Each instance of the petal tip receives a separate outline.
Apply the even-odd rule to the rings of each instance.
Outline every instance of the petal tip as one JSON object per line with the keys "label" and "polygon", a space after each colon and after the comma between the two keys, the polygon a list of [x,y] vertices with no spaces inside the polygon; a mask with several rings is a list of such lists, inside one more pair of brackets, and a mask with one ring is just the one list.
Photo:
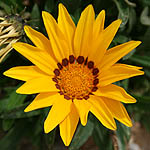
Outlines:
{"label": "petal tip", "polygon": [[29,106],[25,108],[24,111],[25,112],[26,112],[33,111],[29,109]]}
{"label": "petal tip", "polygon": [[3,73],[4,76],[8,76],[8,70],[4,72]]}
{"label": "petal tip", "polygon": [[66,7],[61,3],[60,2],[58,6],[60,10],[60,8],[62,8]]}
{"label": "petal tip", "polygon": [[45,122],[44,123],[44,131],[47,135],[50,131]]}
{"label": "petal tip", "polygon": [[44,17],[48,14],[50,14],[48,12],[44,11],[42,11],[42,17]]}
{"label": "petal tip", "polygon": [[100,13],[105,16],[105,10],[104,9],[102,10],[101,11]]}

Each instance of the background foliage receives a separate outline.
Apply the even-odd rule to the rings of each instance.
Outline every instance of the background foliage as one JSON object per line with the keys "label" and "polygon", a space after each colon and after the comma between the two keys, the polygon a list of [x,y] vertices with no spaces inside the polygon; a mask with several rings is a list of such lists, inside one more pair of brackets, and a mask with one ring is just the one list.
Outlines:
{"label": "background foliage", "polygon": [[[132,39],[142,41],[142,45],[128,54],[120,61],[124,63],[142,66],[145,72],[145,76],[136,77],[118,82],[117,84],[123,87],[137,99],[137,103],[126,106],[132,118],[133,122],[139,122],[146,128],[149,133],[150,129],[150,58],[150,13],[150,0],[97,0],[6,0],[0,0],[0,15],[3,16],[10,14],[21,13],[26,6],[25,15],[28,15],[27,23],[37,30],[41,31],[46,35],[41,16],[41,11],[45,10],[51,13],[56,19],[58,14],[58,4],[61,2],[66,6],[75,23],[77,24],[81,11],[89,4],[93,5],[97,15],[102,9],[106,9],[106,19],[105,26],[107,26],[113,21],[118,18],[122,19],[122,23],[117,35],[110,46],[114,46],[128,41]],[[53,130],[50,134],[44,134],[43,127],[44,120],[47,115],[49,108],[25,113],[23,111],[26,106],[34,99],[34,95],[29,96],[16,94],[15,90],[23,83],[3,76],[2,73],[6,70],[14,66],[25,65],[31,64],[28,61],[15,51],[12,51],[4,60],[0,65],[0,150],[40,150],[63,149],[64,147],[60,138],[58,128]],[[114,150],[116,143],[119,150],[126,150],[131,134],[130,128],[128,128],[120,123],[117,122],[118,129],[115,133],[102,126],[98,120],[90,114],[88,124],[84,128],[80,123],[71,144],[68,148],[70,150],[87,149],[84,145],[90,146],[89,143],[91,139],[94,144],[94,149],[107,150]],[[21,41],[30,42],[28,38],[24,35]]]}

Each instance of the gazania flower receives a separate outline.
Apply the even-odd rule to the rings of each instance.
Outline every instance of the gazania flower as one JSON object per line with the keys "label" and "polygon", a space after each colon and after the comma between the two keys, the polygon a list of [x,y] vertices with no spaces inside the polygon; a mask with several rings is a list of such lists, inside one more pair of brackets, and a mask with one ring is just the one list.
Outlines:
{"label": "gazania flower", "polygon": [[117,20],[104,29],[105,12],[103,9],[95,20],[94,8],[90,5],[83,11],[76,27],[65,7],[61,4],[59,4],[59,10],[58,23],[48,12],[43,12],[42,14],[44,22],[49,38],[48,39],[42,34],[32,29],[31,27],[25,26],[25,32],[35,45],[35,46],[19,42],[13,45],[16,50],[32,62],[33,66],[23,66],[15,67],[5,72],[4,75],[21,80],[26,81],[17,91],[17,93],[26,94],[32,94],[39,93],[33,101],[24,111],[27,112],[37,109],[52,106],[47,118],[46,119],[44,125],[45,133],[51,132],[58,124],[60,129],[60,134],[65,145],[69,145],[76,129],[78,123],[80,118],[82,126],[86,125],[89,112],[93,113],[100,121],[104,126],[112,130],[116,130],[116,126],[114,118],[118,120],[127,126],[133,126],[127,112],[122,103],[134,103],[137,101],[132,97],[126,93],[124,89],[114,84],[114,82],[135,76],[143,74],[140,67],[117,63],[117,61],[139,45],[141,41],[130,41],[107,50],[117,31],[121,23],[121,20]]}

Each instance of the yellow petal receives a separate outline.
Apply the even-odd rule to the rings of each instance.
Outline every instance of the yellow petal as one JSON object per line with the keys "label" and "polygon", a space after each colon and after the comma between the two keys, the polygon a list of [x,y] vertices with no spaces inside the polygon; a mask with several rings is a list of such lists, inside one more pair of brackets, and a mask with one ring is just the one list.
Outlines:
{"label": "yellow petal", "polygon": [[69,51],[69,55],[72,55],[73,53],[73,43],[74,33],[76,28],[75,25],[66,9],[63,4],[60,3],[59,6],[59,10],[58,21],[58,25],[61,30],[66,37],[66,38],[68,45]]}
{"label": "yellow petal", "polygon": [[101,72],[99,76],[99,85],[100,87],[108,85],[117,81],[121,80],[135,76],[139,75],[143,75],[144,73],[144,72],[137,69],[137,67],[132,66],[124,64],[116,64],[114,65],[107,70]]}
{"label": "yellow petal", "polygon": [[80,117],[81,123],[84,127],[87,123],[87,120],[90,107],[90,104],[85,100],[75,100],[73,101],[77,110]]}
{"label": "yellow petal", "polygon": [[136,99],[131,96],[122,88],[116,85],[112,84],[102,87],[98,87],[100,88],[95,92],[93,93],[97,96],[100,96],[109,98],[114,100],[119,101],[126,103],[135,103],[136,101]]}
{"label": "yellow petal", "polygon": [[72,102],[71,111],[67,117],[66,117],[64,121],[63,121],[59,124],[60,130],[60,135],[65,145],[65,146],[69,146],[69,145],[71,141],[77,126],[79,120],[79,116],[77,111],[73,103]]}
{"label": "yellow petal", "polygon": [[13,43],[13,48],[21,54],[28,59],[34,64],[38,67],[43,71],[49,74],[51,74],[51,73],[54,69],[55,67],[56,69],[57,65],[53,58],[49,55],[36,47],[30,45],[25,43],[18,42],[14,44]]}
{"label": "yellow petal", "polygon": [[54,129],[58,124],[59,124],[67,117],[71,110],[71,107],[72,101],[70,100],[63,99],[65,98],[61,95],[58,95],[57,99],[53,105],[49,113],[47,118],[46,119],[44,123],[44,127],[45,133],[47,133]]}
{"label": "yellow petal", "polygon": [[104,54],[105,54],[107,49],[112,41],[117,31],[118,30],[121,23],[121,20],[119,19],[117,20],[112,23],[104,30],[98,35],[97,39],[94,39],[92,47],[92,52],[89,57],[90,58],[92,59],[90,60],[94,60],[95,64],[101,66],[101,64],[103,61]]}
{"label": "yellow petal", "polygon": [[105,12],[103,9],[98,15],[96,18],[96,19],[93,26],[93,37],[92,48],[91,46],[92,53],[89,54],[89,60],[94,60],[96,65],[98,62],[99,64],[99,62],[103,57],[106,50],[104,49],[100,49],[100,48],[103,44],[103,37],[104,37],[102,33],[103,33],[104,28],[105,16]]}
{"label": "yellow petal", "polygon": [[95,17],[94,11],[92,5],[89,5],[89,6],[85,8],[85,9],[82,13],[78,23],[77,26],[75,33],[74,42],[74,49],[76,57],[80,56],[78,55],[86,56],[88,55],[89,49],[89,42],[91,41],[93,30],[94,17]]}
{"label": "yellow petal", "polygon": [[58,91],[55,86],[55,82],[53,80],[52,82],[52,77],[48,76],[46,76],[44,77],[32,79],[28,81],[27,81],[19,88],[18,88],[16,92],[22,94],[32,94],[44,92],[56,92]]}
{"label": "yellow petal", "polygon": [[57,94],[58,96],[58,92],[51,92],[47,93],[42,93],[38,94],[31,104],[28,105],[24,111],[25,112],[27,112],[41,108],[49,107],[49,106],[53,105],[53,104],[56,100],[58,98]]}
{"label": "yellow petal", "polygon": [[92,105],[90,108],[90,110],[104,126],[112,130],[116,130],[116,124],[111,112],[110,111],[104,102],[100,97],[94,96],[91,95],[89,100],[88,98],[88,100]]}
{"label": "yellow petal", "polygon": [[66,57],[68,58],[69,54],[69,50],[67,49],[65,48],[67,47],[62,47],[65,45],[61,44],[65,42],[66,41],[62,42],[60,41],[64,39],[65,39],[63,34],[59,28],[57,22],[56,24],[56,20],[47,12],[43,11],[42,14],[45,27],[47,31],[48,35],[49,36],[51,45],[55,56],[60,63],[62,59]]}
{"label": "yellow petal", "polygon": [[105,10],[102,10],[98,15],[96,18],[95,22],[94,23],[93,30],[93,34],[97,39],[98,36],[104,29],[105,15]]}
{"label": "yellow petal", "polygon": [[[14,67],[4,72],[3,74],[6,76],[17,79],[24,81],[30,80],[34,78],[45,76],[46,74],[37,67],[35,66],[17,66],[19,67]],[[50,74],[53,75],[53,72]]]}
{"label": "yellow petal", "polygon": [[41,33],[33,29],[29,26],[25,26],[24,28],[25,32],[32,42],[40,49],[45,51],[51,55],[53,58],[54,56],[54,55],[52,51],[51,44],[50,46],[50,41]]}
{"label": "yellow petal", "polygon": [[132,50],[138,46],[141,42],[139,41],[131,41],[127,42],[123,44],[121,44],[110,49],[106,52],[100,64],[99,63],[99,67],[102,69],[100,70],[105,70],[107,69],[114,64],[120,59],[127,54]]}
{"label": "yellow petal", "polygon": [[132,126],[132,122],[126,110],[123,105],[124,104],[120,104],[122,103],[109,99],[105,98],[103,98],[104,101],[107,106],[112,113],[113,117],[115,118],[127,126],[130,127]]}

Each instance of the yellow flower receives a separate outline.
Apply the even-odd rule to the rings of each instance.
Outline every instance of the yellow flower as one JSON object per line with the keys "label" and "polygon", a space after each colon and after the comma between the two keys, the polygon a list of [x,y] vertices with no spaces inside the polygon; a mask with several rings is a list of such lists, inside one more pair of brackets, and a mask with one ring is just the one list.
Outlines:
{"label": "yellow flower", "polygon": [[105,12],[103,9],[95,19],[94,11],[92,5],[90,5],[83,11],[76,27],[65,7],[61,4],[59,4],[59,9],[58,24],[55,20],[49,13],[43,12],[42,14],[44,22],[49,38],[48,39],[42,34],[32,29],[31,27],[25,26],[25,32],[35,45],[35,46],[19,42],[14,44],[13,47],[20,53],[32,62],[34,65],[30,66],[14,67],[4,73],[4,75],[21,80],[26,81],[17,91],[17,93],[26,94],[32,94],[39,93],[34,100],[25,110],[26,112],[41,108],[52,106],[52,107],[44,124],[45,133],[51,132],[58,124],[60,129],[60,134],[65,145],[69,145],[76,129],[80,117],[81,124],[84,126],[86,125],[89,112],[93,113],[100,121],[104,126],[112,130],[116,130],[116,126],[114,118],[118,120],[127,126],[131,127],[132,123],[122,103],[134,103],[137,101],[132,97],[126,93],[124,89],[112,83],[124,79],[143,74],[143,71],[140,71],[141,67],[134,66],[117,63],[117,61],[139,45],[141,41],[130,41],[107,50],[117,31],[121,23],[121,20],[117,20],[104,29]]}

